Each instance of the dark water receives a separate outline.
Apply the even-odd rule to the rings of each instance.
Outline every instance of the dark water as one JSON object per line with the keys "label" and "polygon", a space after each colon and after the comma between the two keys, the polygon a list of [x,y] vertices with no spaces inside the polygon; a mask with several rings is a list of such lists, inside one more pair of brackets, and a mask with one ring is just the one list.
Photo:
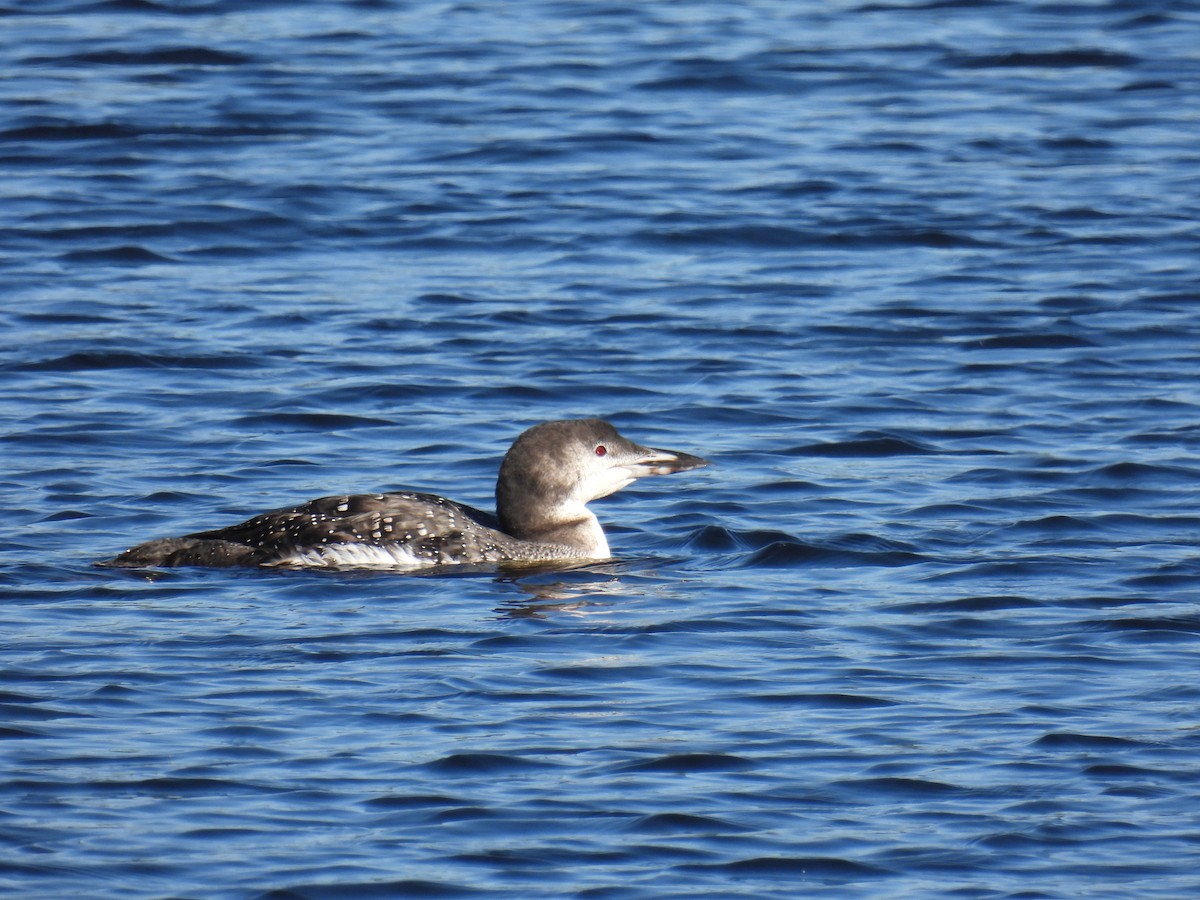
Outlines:
{"label": "dark water", "polygon": [[[1180,898],[1200,894],[1200,323],[1200,68],[1197,2],[439,3],[260,4],[11,0],[0,13],[0,407],[3,411],[0,561],[0,892],[15,897],[1053,897]],[[498,458],[516,432],[539,419],[607,415],[635,439],[710,456],[716,468],[643,483],[598,505],[619,562],[529,577],[97,570],[89,564],[142,539],[212,526],[325,493],[414,487],[486,506]]]}

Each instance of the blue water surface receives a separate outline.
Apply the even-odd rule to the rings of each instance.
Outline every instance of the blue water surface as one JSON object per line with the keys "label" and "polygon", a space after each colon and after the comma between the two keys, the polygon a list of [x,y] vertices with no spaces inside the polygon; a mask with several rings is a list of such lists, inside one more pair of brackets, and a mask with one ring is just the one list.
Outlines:
{"label": "blue water surface", "polygon": [[[1200,72],[1195,1],[1060,3],[1029,0],[621,3],[600,1],[235,3],[224,0],[0,0],[0,513],[0,893],[22,898],[687,897],[1179,898],[1200,895]],[[605,415],[636,440],[711,457],[713,468],[643,482],[596,505],[617,559],[561,572],[432,574],[99,569],[91,564],[145,539],[213,527],[320,495],[412,487],[488,507],[497,463],[513,436],[537,420]]]}

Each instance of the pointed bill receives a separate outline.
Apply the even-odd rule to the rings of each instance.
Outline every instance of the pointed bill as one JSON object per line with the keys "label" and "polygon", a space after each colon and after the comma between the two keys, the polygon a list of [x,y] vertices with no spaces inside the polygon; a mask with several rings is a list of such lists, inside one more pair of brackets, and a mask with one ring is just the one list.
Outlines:
{"label": "pointed bill", "polygon": [[683,452],[652,448],[641,448],[642,456],[624,466],[634,478],[652,475],[664,475],[708,466],[710,461]]}

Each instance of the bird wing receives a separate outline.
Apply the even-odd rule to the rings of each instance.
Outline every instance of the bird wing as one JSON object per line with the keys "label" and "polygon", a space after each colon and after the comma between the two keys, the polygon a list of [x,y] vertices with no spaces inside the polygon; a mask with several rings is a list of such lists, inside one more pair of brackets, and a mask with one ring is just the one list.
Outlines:
{"label": "bird wing", "polygon": [[472,553],[482,558],[505,559],[498,545],[508,538],[497,530],[496,518],[483,511],[430,494],[410,492],[384,493],[322,497],[294,507],[267,512],[233,526],[187,535],[195,540],[227,542],[249,546],[263,562],[284,561],[299,550],[310,549],[320,554],[321,548],[402,546],[415,560],[427,563],[450,562]]}

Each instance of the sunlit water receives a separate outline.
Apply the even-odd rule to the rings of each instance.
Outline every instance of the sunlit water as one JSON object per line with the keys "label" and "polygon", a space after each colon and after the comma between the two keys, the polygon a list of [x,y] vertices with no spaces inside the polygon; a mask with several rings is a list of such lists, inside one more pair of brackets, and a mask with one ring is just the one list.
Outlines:
{"label": "sunlit water", "polygon": [[[1200,68],[1197,3],[373,3],[313,5],[21,0],[0,17],[0,407],[3,411],[0,561],[0,892],[22,897],[510,896],[515,897],[1185,897],[1200,894],[1200,549],[1200,297]],[[645,481],[597,505],[617,561],[532,575],[97,570],[91,563],[145,539],[211,527],[323,494],[413,487],[487,507],[498,460],[516,433],[538,420],[603,414],[636,440],[711,457],[714,468]]]}

